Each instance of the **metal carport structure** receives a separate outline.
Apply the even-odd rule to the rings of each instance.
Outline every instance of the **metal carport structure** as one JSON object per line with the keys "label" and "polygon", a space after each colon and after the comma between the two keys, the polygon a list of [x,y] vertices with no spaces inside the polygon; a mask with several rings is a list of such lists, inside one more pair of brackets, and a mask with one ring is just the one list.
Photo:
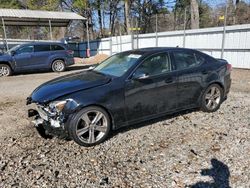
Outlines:
{"label": "metal carport structure", "polygon": [[0,9],[0,14],[1,22],[3,27],[4,35],[4,39],[6,43],[7,51],[8,49],[8,44],[6,30],[6,26],[42,26],[49,27],[51,40],[52,40],[52,27],[67,27],[70,22],[70,21],[75,20],[83,21],[87,19],[73,12],[67,12],[45,11],[37,10],[15,9]]}

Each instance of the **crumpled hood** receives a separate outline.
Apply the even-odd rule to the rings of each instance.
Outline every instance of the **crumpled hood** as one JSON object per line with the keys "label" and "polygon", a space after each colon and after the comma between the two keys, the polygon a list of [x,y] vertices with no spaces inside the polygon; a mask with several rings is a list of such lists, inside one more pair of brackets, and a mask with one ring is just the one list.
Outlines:
{"label": "crumpled hood", "polygon": [[109,77],[93,71],[82,71],[84,72],[80,72],[63,76],[50,81],[43,84],[34,90],[30,97],[27,99],[31,102],[42,103],[46,103],[54,100],[59,97],[72,93],[82,90],[83,90],[95,87],[106,84],[107,83],[112,79]]}

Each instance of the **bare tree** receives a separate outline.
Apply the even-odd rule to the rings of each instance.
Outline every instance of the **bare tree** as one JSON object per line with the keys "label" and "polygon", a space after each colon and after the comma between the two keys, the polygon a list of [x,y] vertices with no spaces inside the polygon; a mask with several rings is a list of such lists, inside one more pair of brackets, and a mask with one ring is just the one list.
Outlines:
{"label": "bare tree", "polygon": [[199,8],[197,0],[190,0],[191,17],[191,29],[198,29],[199,27]]}
{"label": "bare tree", "polygon": [[130,34],[130,26],[131,28],[130,23],[130,10],[129,12],[130,6],[130,0],[124,0],[124,7],[125,11],[124,9],[125,18],[126,26],[127,34]]}

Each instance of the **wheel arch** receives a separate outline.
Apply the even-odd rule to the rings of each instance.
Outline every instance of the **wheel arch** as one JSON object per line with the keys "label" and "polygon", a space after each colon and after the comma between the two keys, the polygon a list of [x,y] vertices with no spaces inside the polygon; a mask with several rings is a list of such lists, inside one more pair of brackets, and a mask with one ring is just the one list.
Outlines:
{"label": "wheel arch", "polygon": [[216,84],[220,86],[223,92],[224,95],[224,89],[225,89],[223,84],[219,81],[215,81],[210,83],[209,83],[205,89],[205,90],[209,87],[214,84]]}
{"label": "wheel arch", "polygon": [[58,60],[62,60],[65,64],[65,59],[61,57],[55,57],[57,58],[53,58],[51,61],[50,66],[52,68],[53,63]]}
{"label": "wheel arch", "polygon": [[224,96],[224,89],[225,89],[223,85],[220,81],[212,81],[214,82],[210,82],[210,83],[205,86],[207,87],[204,87],[199,97],[198,103],[200,107],[202,99],[202,98],[207,88],[214,84],[216,84],[220,86],[222,90]]}
{"label": "wheel arch", "polygon": [[78,112],[83,109],[89,107],[98,107],[106,111],[110,119],[111,125],[111,130],[114,130],[115,128],[115,124],[112,112],[107,108],[105,106],[98,104],[89,104],[85,106],[80,106],[77,110],[76,112]]}
{"label": "wheel arch", "polygon": [[6,61],[0,61],[0,64],[4,64],[9,66],[13,72],[14,68],[13,66],[10,62]]}

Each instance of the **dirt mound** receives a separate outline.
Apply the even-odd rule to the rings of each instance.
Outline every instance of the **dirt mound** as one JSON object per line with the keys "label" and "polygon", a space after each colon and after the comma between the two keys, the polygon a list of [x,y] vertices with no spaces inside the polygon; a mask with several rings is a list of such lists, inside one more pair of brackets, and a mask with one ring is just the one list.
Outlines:
{"label": "dirt mound", "polygon": [[105,54],[98,54],[89,58],[74,58],[76,64],[97,64],[108,58],[109,56]]}

